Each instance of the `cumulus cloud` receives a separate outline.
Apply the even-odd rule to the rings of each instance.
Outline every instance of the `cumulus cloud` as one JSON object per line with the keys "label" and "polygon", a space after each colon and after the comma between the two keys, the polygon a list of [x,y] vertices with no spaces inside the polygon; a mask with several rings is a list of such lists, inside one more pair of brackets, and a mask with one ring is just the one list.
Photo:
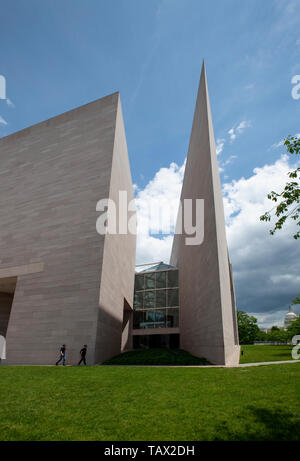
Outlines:
{"label": "cumulus cloud", "polygon": [[[281,190],[288,179],[287,172],[293,169],[295,165],[287,155],[283,155],[273,164],[254,169],[252,175],[248,178],[242,178],[223,185],[223,196],[229,251],[233,269],[237,300],[237,307],[250,313],[257,317],[261,326],[269,327],[275,324],[281,325],[289,304],[291,300],[300,294],[300,243],[292,238],[294,223],[289,223],[279,232],[272,236],[268,232],[272,225],[259,220],[260,216],[273,206],[267,198],[267,194],[272,190]],[[173,163],[167,168],[161,168],[143,190],[136,188],[136,195],[139,230],[137,242],[137,263],[148,263],[154,261],[169,261],[173,238],[172,234],[163,234],[157,235],[150,232],[147,226],[147,215],[150,203],[156,205],[162,201],[166,201],[171,204],[173,215],[176,219],[185,165],[179,166]],[[154,226],[156,233],[162,226],[161,217],[156,216]]]}
{"label": "cumulus cloud", "polygon": [[252,176],[228,183],[223,186],[224,204],[228,242],[234,274],[238,308],[264,317],[268,311],[274,316],[280,311],[286,311],[291,300],[299,294],[300,286],[299,280],[300,266],[300,244],[291,237],[295,224],[291,222],[273,236],[267,231],[273,226],[269,223],[263,223],[258,218],[273,206],[267,198],[267,194],[272,190],[280,191],[288,179],[287,172],[294,168],[286,154],[273,164],[254,169]]}
{"label": "cumulus cloud", "polygon": [[181,167],[175,163],[171,163],[169,168],[161,168],[143,190],[135,186],[138,227],[137,246],[137,264],[155,261],[169,261],[173,238],[171,234],[175,228],[179,202],[185,166],[185,162]]}
{"label": "cumulus cloud", "polygon": [[228,133],[230,136],[231,142],[233,142],[237,137],[237,136],[242,134],[245,130],[247,128],[251,127],[251,122],[245,120],[241,122],[236,126],[232,127],[228,132]]}

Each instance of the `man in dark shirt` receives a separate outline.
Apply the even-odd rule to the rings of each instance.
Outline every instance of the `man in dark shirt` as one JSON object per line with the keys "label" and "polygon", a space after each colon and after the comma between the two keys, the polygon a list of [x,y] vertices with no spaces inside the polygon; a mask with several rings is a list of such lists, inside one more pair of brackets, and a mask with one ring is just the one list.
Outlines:
{"label": "man in dark shirt", "polygon": [[82,349],[80,350],[80,354],[81,358],[78,364],[78,366],[83,362],[85,366],[86,364],[86,359],[87,345],[84,345]]}
{"label": "man in dark shirt", "polygon": [[65,367],[66,357],[66,346],[67,345],[63,344],[60,349],[60,357],[56,363],[57,366],[62,360],[63,367],[64,365]]}

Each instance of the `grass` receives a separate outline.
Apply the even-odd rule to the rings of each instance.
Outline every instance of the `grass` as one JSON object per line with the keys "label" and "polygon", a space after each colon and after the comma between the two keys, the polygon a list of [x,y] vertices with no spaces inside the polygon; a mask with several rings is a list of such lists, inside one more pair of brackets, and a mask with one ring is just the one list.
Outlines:
{"label": "grass", "polygon": [[229,369],[219,368],[192,368],[98,367],[0,367],[0,440],[95,440],[114,441],[163,440],[167,441],[196,440],[300,440],[300,398],[300,363]]}
{"label": "grass", "polygon": [[206,359],[202,358],[198,358],[183,350],[173,350],[164,348],[160,349],[153,349],[137,350],[126,352],[122,354],[112,358],[103,363],[106,365],[206,365],[210,364]]}
{"label": "grass", "polygon": [[292,356],[291,353],[293,346],[287,345],[244,345],[240,347],[244,354],[240,358],[240,363],[247,363],[264,362],[279,361],[292,360]]}
{"label": "grass", "polygon": [[[143,350],[137,350],[124,353],[104,362],[105,365],[206,365],[210,364],[206,359],[193,356],[187,352],[182,350],[158,349],[147,349]],[[291,351],[294,346],[286,345],[245,345],[240,347],[244,352],[240,359],[240,363],[245,363],[266,362],[277,361],[292,360]]]}

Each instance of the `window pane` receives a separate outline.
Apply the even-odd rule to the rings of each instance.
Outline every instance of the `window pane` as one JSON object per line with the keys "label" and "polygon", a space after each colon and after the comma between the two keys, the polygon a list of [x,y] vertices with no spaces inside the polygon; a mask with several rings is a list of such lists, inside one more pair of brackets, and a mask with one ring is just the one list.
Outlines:
{"label": "window pane", "polygon": [[143,296],[144,292],[136,292],[134,298],[134,309],[142,309],[143,307]]}
{"label": "window pane", "polygon": [[143,311],[135,311],[133,314],[133,327],[134,329],[138,329],[143,328],[143,326],[145,315]]}
{"label": "window pane", "polygon": [[153,291],[147,291],[145,292],[144,293],[144,308],[154,308],[155,306],[155,292]]}
{"label": "window pane", "polygon": [[164,310],[156,310],[155,313],[155,327],[158,328],[165,328],[166,326],[166,309],[162,309]]}
{"label": "window pane", "polygon": [[144,275],[146,276],[145,277],[145,289],[154,289],[155,287],[155,272]]}
{"label": "window pane", "polygon": [[157,272],[156,275],[156,288],[166,288],[166,272]]}
{"label": "window pane", "polygon": [[168,287],[178,287],[178,270],[171,270],[169,271],[168,272]]}
{"label": "window pane", "polygon": [[179,327],[179,310],[178,308],[174,308],[172,309],[168,309],[167,312],[167,327],[170,328],[174,328]]}
{"label": "window pane", "polygon": [[136,291],[143,290],[144,288],[144,275],[136,275],[135,278],[135,289]]}
{"label": "window pane", "polygon": [[178,289],[169,289],[168,292],[168,306],[171,307],[179,306],[178,291]]}
{"label": "window pane", "polygon": [[154,328],[155,326],[155,311],[153,311],[147,310],[149,311],[145,311],[145,317],[144,328]]}
{"label": "window pane", "polygon": [[165,307],[167,306],[166,301],[166,290],[157,290],[156,293],[156,307]]}

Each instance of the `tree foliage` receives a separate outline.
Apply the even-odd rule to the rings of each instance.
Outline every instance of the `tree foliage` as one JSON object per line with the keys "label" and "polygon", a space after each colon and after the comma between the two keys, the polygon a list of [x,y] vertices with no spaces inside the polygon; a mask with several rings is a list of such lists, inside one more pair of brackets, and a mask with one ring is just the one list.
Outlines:
{"label": "tree foliage", "polygon": [[291,304],[293,305],[300,304],[300,297],[296,297],[292,302]]}
{"label": "tree foliage", "polygon": [[258,336],[260,332],[259,328],[257,324],[257,320],[254,316],[249,316],[246,312],[239,310],[237,312],[238,331],[239,333],[239,340],[240,344],[253,344],[254,340],[258,340]]}
{"label": "tree foliage", "polygon": [[266,337],[265,341],[273,342],[286,343],[289,339],[287,332],[285,330],[281,329],[278,327],[272,327],[271,330],[266,333]]}
{"label": "tree foliage", "polygon": [[257,324],[257,320],[254,316],[250,316],[245,312],[237,309],[237,317],[239,336],[239,340],[240,344],[252,344],[256,341],[265,342],[272,342],[285,343],[292,340],[293,336],[300,335],[300,316],[295,320],[291,322],[287,329],[282,329],[277,326],[273,326],[268,332],[266,332],[260,329]]}
{"label": "tree foliage", "polygon": [[[277,230],[281,229],[288,219],[295,221],[297,226],[300,226],[300,168],[296,168],[295,170],[288,173],[288,175],[291,181],[287,182],[283,190],[279,193],[272,191],[267,195],[268,199],[276,203],[275,207],[260,217],[261,222],[262,221],[270,222],[274,216],[276,220],[274,227],[270,230],[270,234],[274,235]],[[292,155],[300,155],[300,138],[295,136],[288,136],[284,141],[284,146],[285,144],[288,153]],[[294,239],[300,238],[300,229],[296,230],[295,234],[293,235]]]}
{"label": "tree foliage", "polygon": [[285,329],[279,328],[278,326],[274,326],[267,332],[260,330],[255,339],[256,341],[269,342],[274,342],[285,343],[291,341],[293,337],[300,334],[300,315],[297,319],[293,320],[289,326]]}
{"label": "tree foliage", "polygon": [[294,337],[292,336],[300,335],[300,316],[298,316],[298,318],[292,321],[290,325],[288,326],[287,331],[288,339],[290,340]]}

